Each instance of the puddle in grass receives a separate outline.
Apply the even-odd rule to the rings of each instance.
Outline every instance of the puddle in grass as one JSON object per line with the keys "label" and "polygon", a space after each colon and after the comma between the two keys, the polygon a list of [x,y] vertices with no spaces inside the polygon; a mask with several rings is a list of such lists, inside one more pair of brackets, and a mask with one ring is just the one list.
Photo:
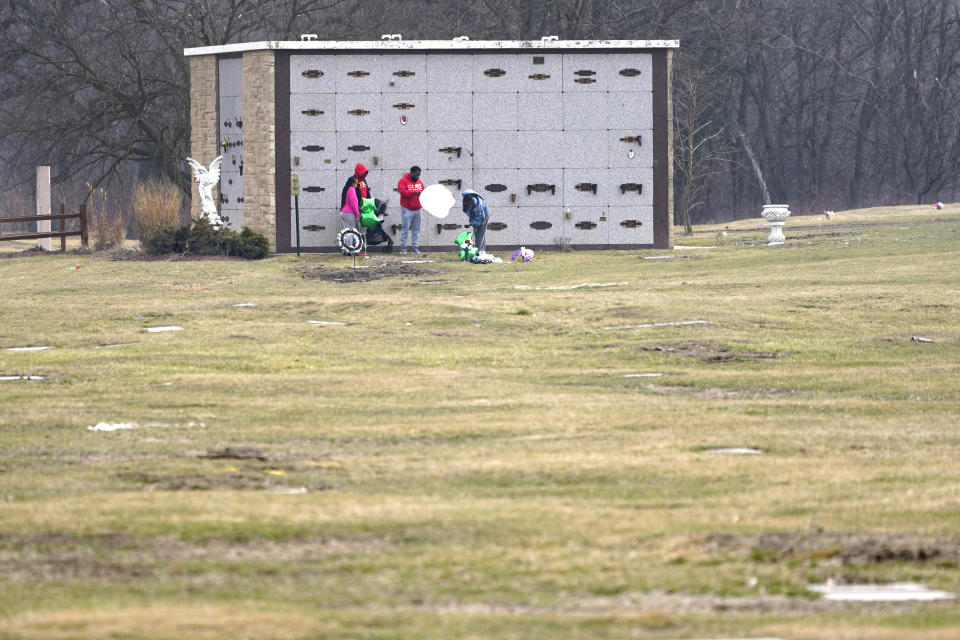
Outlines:
{"label": "puddle in grass", "polygon": [[860,584],[834,584],[829,583],[820,585],[810,585],[809,589],[822,595],[825,600],[868,602],[934,601],[949,600],[956,600],[956,595],[947,591],[933,590],[923,585],[916,583]]}
{"label": "puddle in grass", "polygon": [[[96,425],[86,427],[88,431],[101,432],[112,432],[126,430],[138,429],[142,427],[137,423],[113,423],[101,422]],[[187,423],[179,423],[175,424],[167,423],[148,423],[142,426],[146,428],[163,428],[180,427],[191,428],[198,427],[202,428],[206,426],[205,423],[192,421]]]}
{"label": "puddle in grass", "polygon": [[101,422],[96,425],[87,427],[87,431],[94,431],[109,432],[134,429],[138,428],[138,425],[131,423],[111,423]]}

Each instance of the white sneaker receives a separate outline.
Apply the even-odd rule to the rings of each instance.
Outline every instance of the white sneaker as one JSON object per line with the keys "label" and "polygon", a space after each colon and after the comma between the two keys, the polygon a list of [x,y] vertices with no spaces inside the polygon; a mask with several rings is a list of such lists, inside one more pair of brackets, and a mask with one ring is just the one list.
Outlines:
{"label": "white sneaker", "polygon": [[402,255],[406,255],[407,253],[406,249],[401,249],[400,252]]}

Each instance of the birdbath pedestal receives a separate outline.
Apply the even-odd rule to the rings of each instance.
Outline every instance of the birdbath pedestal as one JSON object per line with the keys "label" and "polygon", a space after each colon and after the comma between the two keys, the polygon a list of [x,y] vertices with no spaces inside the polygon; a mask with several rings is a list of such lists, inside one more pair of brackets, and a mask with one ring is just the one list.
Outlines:
{"label": "birdbath pedestal", "polygon": [[787,204],[772,204],[763,206],[761,215],[769,224],[771,231],[768,237],[768,246],[779,245],[783,244],[785,240],[783,232],[783,228],[786,218],[791,215]]}

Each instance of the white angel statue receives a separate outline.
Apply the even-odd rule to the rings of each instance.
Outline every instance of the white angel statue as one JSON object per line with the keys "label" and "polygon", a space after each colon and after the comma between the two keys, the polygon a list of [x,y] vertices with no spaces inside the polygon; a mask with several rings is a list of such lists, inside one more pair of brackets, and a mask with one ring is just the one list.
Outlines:
{"label": "white angel statue", "polygon": [[223,157],[222,155],[215,158],[208,168],[192,158],[188,157],[187,162],[194,170],[194,176],[198,186],[199,193],[202,203],[202,216],[206,217],[212,226],[216,229],[223,227],[223,222],[218,213],[215,201],[212,194],[213,188],[219,184]]}

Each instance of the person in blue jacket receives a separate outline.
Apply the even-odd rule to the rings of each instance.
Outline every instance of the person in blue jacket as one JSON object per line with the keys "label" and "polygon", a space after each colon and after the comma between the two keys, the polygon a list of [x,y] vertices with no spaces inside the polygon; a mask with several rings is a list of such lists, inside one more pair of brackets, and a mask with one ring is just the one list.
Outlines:
{"label": "person in blue jacket", "polygon": [[480,252],[486,252],[485,233],[489,218],[489,209],[487,204],[480,194],[466,188],[462,193],[462,210],[468,217],[469,222],[473,229],[474,233],[474,243]]}

